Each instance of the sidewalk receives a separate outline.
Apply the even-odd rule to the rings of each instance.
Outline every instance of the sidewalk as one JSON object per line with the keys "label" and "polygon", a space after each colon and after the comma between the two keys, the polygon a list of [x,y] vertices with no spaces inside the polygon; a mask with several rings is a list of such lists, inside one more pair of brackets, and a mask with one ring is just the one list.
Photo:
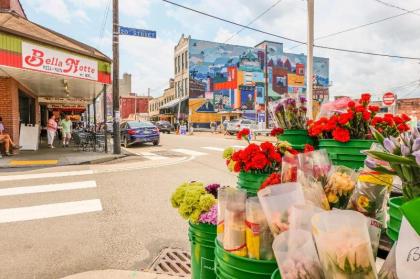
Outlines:
{"label": "sidewalk", "polygon": [[0,168],[39,167],[63,166],[70,165],[90,164],[97,163],[103,163],[127,156],[128,155],[115,155],[111,153],[97,152],[87,152],[78,150],[77,148],[72,146],[67,148],[65,148],[58,146],[54,149],[50,149],[45,146],[41,146],[39,150],[35,151],[19,151],[19,153],[8,157],[4,156],[0,160]]}
{"label": "sidewalk", "polygon": [[96,271],[91,271],[68,276],[61,279],[187,279],[191,277],[182,277],[165,275],[146,272],[140,271],[135,271],[113,270],[100,270]]}
{"label": "sidewalk", "polygon": [[[225,135],[222,133],[202,132],[201,131],[199,132],[194,131],[193,135],[190,136],[207,137],[215,137],[227,139],[231,139],[235,140],[237,139],[236,135]],[[270,141],[268,142],[276,142],[276,138],[274,137],[267,136],[261,135],[256,136],[256,139],[251,140],[253,141],[260,142]]]}

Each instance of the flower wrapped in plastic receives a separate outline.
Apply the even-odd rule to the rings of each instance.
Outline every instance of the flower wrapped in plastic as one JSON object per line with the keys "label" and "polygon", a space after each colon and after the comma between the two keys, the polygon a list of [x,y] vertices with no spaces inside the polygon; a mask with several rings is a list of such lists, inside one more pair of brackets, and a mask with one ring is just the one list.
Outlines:
{"label": "flower wrapped in plastic", "polygon": [[321,183],[311,176],[307,176],[303,173],[299,171],[298,179],[298,183],[302,184],[302,188],[306,204],[308,204],[320,208],[324,210],[330,210],[330,206],[327,198]]}
{"label": "flower wrapped in plastic", "polygon": [[326,211],[321,208],[308,204],[294,204],[289,210],[289,229],[292,230],[304,230],[310,232],[312,232],[312,225],[311,221],[313,216],[319,213]]}
{"label": "flower wrapped in plastic", "polygon": [[298,154],[298,172],[305,174],[303,175],[312,176],[317,182],[318,180],[321,184],[324,188],[327,182],[328,175],[331,170],[333,164],[331,160],[329,159],[327,151],[324,149],[317,150],[310,152],[302,153]]}
{"label": "flower wrapped in plastic", "polygon": [[347,167],[341,166],[334,166],[330,173],[328,177],[326,186],[324,188],[327,198],[331,208],[335,208],[344,209],[346,208],[350,197],[355,187],[357,179],[357,173],[353,170]]}
{"label": "flower wrapped in plastic", "polygon": [[297,98],[287,97],[275,102],[270,103],[269,110],[275,123],[277,127],[284,129],[293,130],[306,129],[307,118],[306,115],[307,109],[306,105],[307,101],[304,96],[300,96]]}
{"label": "flower wrapped in plastic", "polygon": [[272,232],[274,236],[275,236],[289,229],[289,210],[292,205],[297,204],[304,204],[305,201],[300,183],[284,183],[276,186],[271,186],[264,189],[258,191],[258,197],[264,212],[266,218]]}
{"label": "flower wrapped in plastic", "polygon": [[290,182],[297,182],[298,170],[298,159],[297,155],[293,155],[293,154],[288,153],[284,156],[283,156],[281,172],[281,180],[283,183]]}
{"label": "flower wrapped in plastic", "polygon": [[395,243],[392,248],[387,257],[380,270],[378,274],[378,279],[398,279],[396,268],[396,243]]}
{"label": "flower wrapped in plastic", "polygon": [[366,217],[359,212],[347,210],[333,210],[317,214],[312,217],[313,234],[316,244],[323,271],[326,279],[334,279],[338,278],[353,279],[377,279],[376,268],[367,226]]}
{"label": "flower wrapped in plastic", "polygon": [[311,233],[303,230],[290,230],[276,237],[273,244],[273,249],[279,268],[281,274],[281,278],[286,279],[323,279],[324,277],[316,250]]}

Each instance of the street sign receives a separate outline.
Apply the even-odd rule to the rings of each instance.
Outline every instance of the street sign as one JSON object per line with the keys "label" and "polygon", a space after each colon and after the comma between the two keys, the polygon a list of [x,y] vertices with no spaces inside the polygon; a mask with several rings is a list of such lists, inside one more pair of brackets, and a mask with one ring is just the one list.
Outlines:
{"label": "street sign", "polygon": [[150,38],[156,38],[156,31],[153,31],[141,29],[132,28],[120,26],[119,29],[119,34],[122,35],[134,36]]}
{"label": "street sign", "polygon": [[383,98],[383,101],[384,105],[389,106],[393,105],[393,104],[395,101],[395,97],[394,93],[390,92],[388,92],[384,94],[382,100]]}

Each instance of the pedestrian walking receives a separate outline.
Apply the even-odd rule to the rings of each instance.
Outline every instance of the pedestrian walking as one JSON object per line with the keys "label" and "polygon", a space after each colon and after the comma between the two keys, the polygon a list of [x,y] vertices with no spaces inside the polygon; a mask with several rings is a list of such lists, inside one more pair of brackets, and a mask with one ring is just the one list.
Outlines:
{"label": "pedestrian walking", "polygon": [[73,124],[71,120],[69,115],[65,115],[65,118],[60,121],[61,132],[62,132],[63,147],[68,147],[70,142],[71,137],[72,127]]}
{"label": "pedestrian walking", "polygon": [[55,115],[53,114],[48,121],[47,128],[48,146],[50,148],[55,148],[53,145],[55,136],[57,131],[58,125],[56,121]]}

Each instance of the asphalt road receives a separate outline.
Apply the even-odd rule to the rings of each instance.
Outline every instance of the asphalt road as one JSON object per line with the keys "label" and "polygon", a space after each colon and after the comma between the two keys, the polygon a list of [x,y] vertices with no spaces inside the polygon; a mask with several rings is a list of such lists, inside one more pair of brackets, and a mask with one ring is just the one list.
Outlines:
{"label": "asphalt road", "polygon": [[60,278],[68,275],[91,270],[108,269],[140,270],[147,267],[163,248],[170,247],[189,249],[187,231],[188,223],[180,218],[169,202],[170,196],[176,187],[183,182],[192,180],[229,185],[236,183],[236,176],[228,172],[221,156],[223,148],[234,145],[242,145],[246,143],[214,136],[188,136],[162,135],[161,146],[141,146],[130,148],[129,151],[144,156],[138,160],[134,158],[96,166],[74,166],[5,173],[0,173],[0,278],[14,279],[41,278]]}

